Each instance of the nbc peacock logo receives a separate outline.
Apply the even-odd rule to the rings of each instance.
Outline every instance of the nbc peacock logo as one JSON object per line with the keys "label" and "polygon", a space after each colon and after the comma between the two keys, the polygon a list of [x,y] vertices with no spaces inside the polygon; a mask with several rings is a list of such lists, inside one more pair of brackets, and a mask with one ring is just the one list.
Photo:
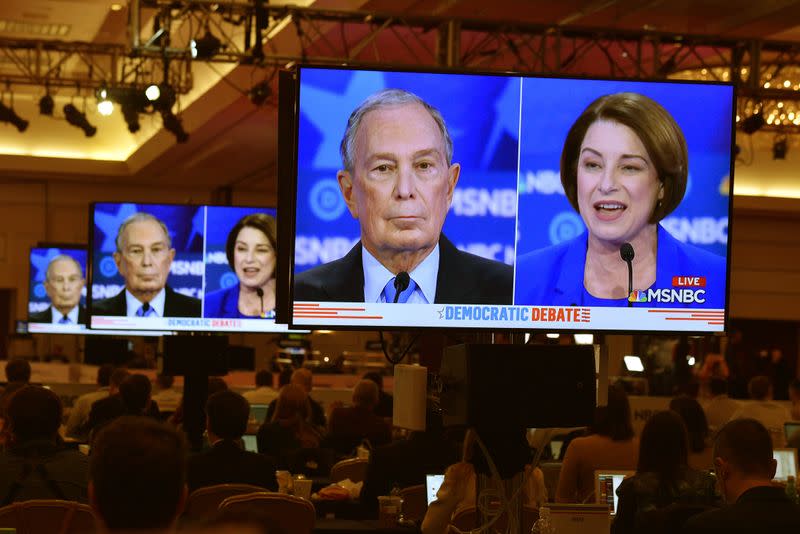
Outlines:
{"label": "nbc peacock logo", "polygon": [[639,290],[633,290],[630,294],[628,298],[629,302],[648,302],[648,296],[647,291]]}

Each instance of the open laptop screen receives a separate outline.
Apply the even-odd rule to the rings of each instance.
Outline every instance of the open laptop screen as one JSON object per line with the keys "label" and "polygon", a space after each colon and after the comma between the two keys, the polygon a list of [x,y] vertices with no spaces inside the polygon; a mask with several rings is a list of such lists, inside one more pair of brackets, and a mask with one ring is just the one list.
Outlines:
{"label": "open laptop screen", "polygon": [[426,477],[427,501],[428,505],[429,505],[436,500],[436,495],[444,479],[444,474],[427,474]]}
{"label": "open laptop screen", "polygon": [[615,514],[617,509],[618,499],[616,492],[623,479],[636,473],[632,471],[596,470],[595,473],[595,490],[596,502],[599,504],[607,504],[610,513]]}
{"label": "open laptop screen", "polygon": [[789,476],[797,477],[797,449],[791,448],[777,448],[773,450],[773,458],[777,460],[777,467],[774,479],[781,481],[786,481]]}

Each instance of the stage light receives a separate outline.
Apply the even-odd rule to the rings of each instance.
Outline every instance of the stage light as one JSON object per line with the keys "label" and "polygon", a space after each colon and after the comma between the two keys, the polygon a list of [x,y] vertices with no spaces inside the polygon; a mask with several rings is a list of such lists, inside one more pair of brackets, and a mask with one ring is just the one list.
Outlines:
{"label": "stage light", "polygon": [[766,123],[766,122],[762,114],[760,113],[755,113],[742,121],[742,131],[747,134],[752,134],[761,129]]}
{"label": "stage light", "polygon": [[64,115],[68,123],[81,129],[87,137],[91,137],[95,135],[97,131],[97,128],[90,124],[87,119],[85,113],[79,111],[72,103],[64,105],[63,110]]}
{"label": "stage light", "polygon": [[221,41],[211,33],[211,32],[207,25],[206,32],[199,40],[192,39],[190,43],[191,56],[194,59],[206,60],[211,58],[218,53],[221,47]]}
{"label": "stage light", "polygon": [[785,160],[788,149],[788,140],[786,135],[779,135],[774,140],[772,149],[773,155],[773,160]]}
{"label": "stage light", "polygon": [[187,143],[189,136],[185,131],[179,118],[169,110],[161,112],[162,120],[164,128],[175,136],[178,143]]}
{"label": "stage light", "polygon": [[39,109],[41,115],[52,116],[54,109],[54,101],[51,95],[49,93],[41,97],[39,101]]}
{"label": "stage light", "polygon": [[145,95],[148,101],[153,102],[158,100],[160,96],[161,92],[158,85],[152,84],[145,89]]}
{"label": "stage light", "polygon": [[127,103],[121,105],[123,117],[126,122],[128,129],[131,133],[135,133],[139,131],[140,127],[139,118],[139,113],[137,109],[133,106]]}
{"label": "stage light", "polygon": [[7,106],[2,102],[0,100],[0,122],[6,122],[15,126],[19,132],[24,132],[27,128],[30,122],[24,119],[23,119],[11,108]]}
{"label": "stage light", "polygon": [[102,100],[97,103],[97,109],[101,116],[109,116],[113,113],[114,107],[113,103],[109,100]]}
{"label": "stage light", "polygon": [[627,371],[632,372],[644,372],[644,366],[642,361],[640,357],[635,355],[626,355],[622,358]]}

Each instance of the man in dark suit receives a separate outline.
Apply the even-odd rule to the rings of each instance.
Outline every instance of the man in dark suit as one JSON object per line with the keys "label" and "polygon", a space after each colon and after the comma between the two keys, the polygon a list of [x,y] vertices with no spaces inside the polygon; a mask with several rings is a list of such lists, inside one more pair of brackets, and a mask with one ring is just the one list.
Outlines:
{"label": "man in dark suit", "polygon": [[[403,90],[389,89],[370,96],[350,114],[341,147],[344,170],[337,172],[337,180],[351,215],[360,221],[361,241],[343,258],[298,274],[294,286],[294,300],[309,301],[512,304],[513,269],[507,265],[460,251],[441,233],[460,173],[460,165],[452,162],[452,141],[440,112],[416,96]],[[401,272],[411,275],[407,287],[394,288],[396,277]]]}
{"label": "man in dark suit", "polygon": [[267,456],[243,450],[241,439],[246,430],[249,416],[249,404],[243,396],[230,390],[216,392],[208,398],[206,409],[208,438],[211,448],[189,458],[187,482],[190,491],[207,486],[229,483],[251,484],[262,487],[270,491],[276,491],[278,487],[275,474],[275,463]]}
{"label": "man in dark suit", "polygon": [[175,253],[167,227],[163,222],[151,214],[140,212],[132,215],[120,225],[116,239],[116,250],[114,260],[119,272],[125,280],[125,289],[113,297],[92,302],[92,311],[93,315],[141,317],[201,317],[201,305],[200,300],[176,292],[167,285],[167,280]]}
{"label": "man in dark suit", "polygon": [[800,532],[800,506],[789,499],[783,487],[772,484],[777,464],[772,455],[772,444],[769,432],[763,425],[754,419],[735,419],[728,423],[718,432],[714,447],[714,464],[718,483],[727,505],[721,509],[704,512],[689,519],[684,526],[683,532],[692,534],[713,533],[745,533]]}
{"label": "man in dark suit", "polygon": [[28,322],[39,323],[64,324],[86,324],[86,312],[84,306],[80,305],[80,300],[85,281],[81,265],[73,257],[66,255],[58,255],[51,260],[47,268],[44,286],[51,303],[50,307],[42,311],[30,314]]}

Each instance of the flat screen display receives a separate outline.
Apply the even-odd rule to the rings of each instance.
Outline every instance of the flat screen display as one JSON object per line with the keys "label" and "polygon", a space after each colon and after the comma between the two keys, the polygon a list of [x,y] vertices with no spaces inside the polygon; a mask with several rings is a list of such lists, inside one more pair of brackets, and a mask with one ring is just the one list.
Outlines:
{"label": "flat screen display", "polygon": [[89,308],[92,328],[121,330],[286,332],[287,326],[274,321],[276,238],[276,213],[274,208],[120,203],[97,203],[92,205]]}
{"label": "flat screen display", "polygon": [[711,332],[724,330],[728,289],[729,222],[735,94],[731,84],[627,81],[301,67],[296,75],[294,209],[287,247],[292,247],[291,324],[312,327],[424,327]]}
{"label": "flat screen display", "polygon": [[85,333],[87,328],[86,295],[86,279],[87,251],[85,247],[71,246],[44,246],[31,248],[29,258],[28,329],[29,333]]}

